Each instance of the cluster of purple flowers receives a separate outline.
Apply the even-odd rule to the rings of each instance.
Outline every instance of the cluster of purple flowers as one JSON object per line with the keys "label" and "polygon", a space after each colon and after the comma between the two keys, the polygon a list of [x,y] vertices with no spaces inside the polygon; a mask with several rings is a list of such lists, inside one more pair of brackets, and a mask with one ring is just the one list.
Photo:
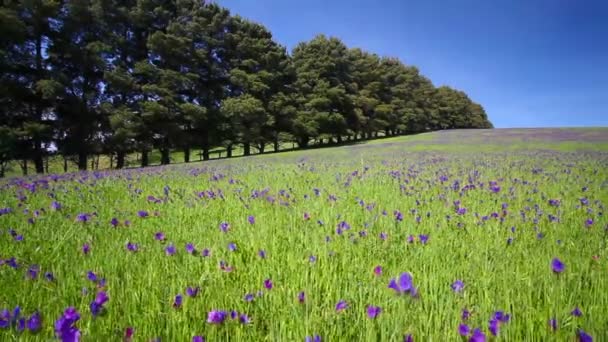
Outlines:
{"label": "cluster of purple flowers", "polygon": [[40,330],[42,325],[42,321],[40,313],[37,311],[32,314],[28,317],[21,314],[21,308],[18,306],[11,311],[7,309],[0,310],[0,329],[7,329],[13,327],[17,332],[21,332],[26,329],[34,334]]}

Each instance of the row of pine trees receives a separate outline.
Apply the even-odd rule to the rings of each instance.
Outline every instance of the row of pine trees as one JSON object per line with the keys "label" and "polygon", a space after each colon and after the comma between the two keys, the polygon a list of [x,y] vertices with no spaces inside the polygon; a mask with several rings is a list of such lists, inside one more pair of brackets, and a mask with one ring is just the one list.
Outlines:
{"label": "row of pine trees", "polygon": [[211,149],[222,147],[229,156],[237,145],[245,155],[255,152],[263,153],[266,145],[278,150],[281,142],[295,142],[301,148],[314,143],[339,143],[344,139],[368,139],[380,134],[388,136],[454,128],[490,128],[491,124],[483,108],[470,100],[465,93],[445,86],[436,87],[414,67],[405,65],[399,60],[348,47],[338,39],[319,35],[310,41],[301,43],[290,53],[273,39],[271,34],[264,26],[230,13],[226,8],[199,0],[7,0],[0,2],[0,162],[3,171],[9,160],[31,161],[38,173],[44,172],[44,160],[50,153],[68,156],[84,171],[92,155],[105,154],[112,156],[117,168],[124,168],[126,155],[136,152],[141,156],[141,166],[148,166],[150,151],[160,150],[162,164],[170,164],[170,151],[181,150],[187,163],[193,149],[202,150],[202,159],[208,159]]}

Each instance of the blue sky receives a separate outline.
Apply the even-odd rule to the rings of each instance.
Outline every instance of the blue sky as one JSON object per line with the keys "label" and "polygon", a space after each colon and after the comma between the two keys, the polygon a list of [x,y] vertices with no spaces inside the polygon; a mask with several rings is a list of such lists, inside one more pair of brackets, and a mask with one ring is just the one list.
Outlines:
{"label": "blue sky", "polygon": [[437,85],[447,85],[463,90],[475,101],[482,104],[496,127],[608,126],[608,1],[560,0],[498,1],[465,0],[419,1],[393,0],[376,1],[350,0],[215,0],[232,12],[265,25],[273,34],[276,40],[291,50],[299,42],[308,40],[321,33],[341,38],[349,47],[359,47],[381,55],[398,57],[407,64],[416,66]]}

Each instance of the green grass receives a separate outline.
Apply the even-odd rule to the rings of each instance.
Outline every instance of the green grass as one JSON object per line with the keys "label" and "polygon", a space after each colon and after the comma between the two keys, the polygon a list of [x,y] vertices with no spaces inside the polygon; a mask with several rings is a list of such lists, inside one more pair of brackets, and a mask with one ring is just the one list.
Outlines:
{"label": "green grass", "polygon": [[[608,156],[605,144],[585,142],[482,144],[465,141],[443,144],[436,134],[382,139],[366,144],[126,171],[103,174],[73,174],[45,186],[41,183],[33,193],[11,180],[0,186],[0,207],[13,208],[10,214],[0,216],[0,259],[16,258],[21,268],[0,266],[0,309],[20,306],[27,315],[39,309],[43,316],[43,330],[37,334],[0,328],[0,340],[52,340],[54,333],[53,323],[68,306],[75,306],[82,315],[77,324],[84,341],[121,341],[126,326],[135,328],[135,340],[189,341],[194,335],[204,335],[208,341],[303,341],[306,335],[320,334],[324,341],[402,341],[404,333],[412,333],[416,341],[457,341],[462,308],[474,312],[467,323],[488,333],[488,321],[495,310],[502,310],[512,315],[511,321],[501,326],[498,341],[572,341],[580,328],[600,341],[608,339],[608,262],[606,206],[608,202]],[[92,318],[89,305],[98,290],[85,274],[90,270],[107,279],[106,290],[110,298],[103,316]],[[246,326],[230,320],[219,327],[205,322],[211,309],[235,310],[248,314],[253,322]],[[387,286],[390,280],[404,272],[411,272],[420,297],[397,296]],[[183,250],[186,243],[211,250],[211,256],[189,255]],[[551,260],[557,256],[566,264],[566,271],[558,275],[551,272]],[[408,235],[429,234],[429,244],[407,243]],[[374,320],[366,317],[366,305],[381,306],[382,313]],[[37,280],[28,279],[25,272],[33,264],[40,265],[41,274]],[[146,199],[150,195],[163,199],[163,187],[171,187],[166,202],[155,204]],[[201,291],[196,299],[185,296],[186,286],[201,286]],[[449,287],[457,279],[464,280],[465,290],[458,295]],[[74,221],[77,213],[97,213],[88,223]],[[461,193],[451,188],[458,179],[461,188],[470,182],[477,187]],[[184,294],[184,304],[179,310],[172,307],[174,295]],[[349,308],[338,314],[334,308],[339,299],[348,301]],[[110,219],[131,220],[131,225],[112,228]],[[163,249],[171,242],[178,248],[175,256],[166,256]],[[468,212],[457,216],[453,202],[459,199]],[[264,294],[248,304],[242,297],[263,290]],[[336,226],[344,220],[352,227],[338,236]],[[488,183],[496,180],[502,189],[496,194],[488,189]],[[235,269],[226,273],[218,268],[221,259]],[[127,242],[140,244],[138,253],[126,251]],[[555,316],[560,328],[552,333],[548,320]],[[153,240],[158,230],[166,233],[166,243]],[[8,232],[9,227],[25,237],[16,242]],[[198,198],[201,191],[214,191],[216,198]],[[228,233],[222,233],[218,227],[224,221],[232,225]],[[569,315],[576,305],[584,312],[580,318]],[[481,223],[482,217],[496,212],[505,219],[491,218]],[[59,212],[49,209],[54,199],[63,205]],[[306,292],[306,303],[300,304],[296,298],[299,291]],[[41,275],[51,271],[57,279],[49,283]],[[270,291],[263,288],[264,279],[272,279],[274,286]],[[82,255],[82,244],[91,243],[90,255]],[[384,274],[375,277],[373,268],[381,264]],[[395,221],[394,210],[403,212],[403,221]],[[548,199],[561,199],[559,207],[550,206]],[[137,217],[138,210],[148,210],[150,217]],[[256,255],[261,248],[268,254],[265,260]],[[237,251],[229,252],[227,244],[236,243]],[[32,212],[42,208],[46,211],[35,218]],[[580,206],[583,196],[589,200],[589,206]],[[247,216],[255,216],[255,224],[248,223]],[[591,227],[584,224],[588,218],[595,220]],[[442,183],[438,178],[444,174],[449,179]],[[20,203],[19,194],[28,197]]]}

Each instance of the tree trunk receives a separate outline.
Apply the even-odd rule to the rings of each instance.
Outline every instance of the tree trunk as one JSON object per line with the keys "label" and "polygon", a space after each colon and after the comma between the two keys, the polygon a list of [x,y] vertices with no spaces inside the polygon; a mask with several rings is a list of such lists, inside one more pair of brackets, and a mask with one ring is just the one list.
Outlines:
{"label": "tree trunk", "polygon": [[22,170],[22,174],[25,176],[29,175],[28,174],[28,163],[27,159],[23,159],[21,164],[20,165]]}
{"label": "tree trunk", "polygon": [[[44,173],[44,166],[41,148],[42,141],[38,136],[34,136],[34,152],[33,159],[35,167],[36,173],[39,174]],[[36,31],[36,41],[35,45],[36,55],[35,59],[36,63],[36,76],[39,80],[43,78],[42,51],[42,35]],[[38,101],[35,106],[36,115],[36,119],[41,121],[43,109]]]}
{"label": "tree trunk", "polygon": [[243,155],[245,156],[249,156],[250,154],[250,143],[248,142],[244,142],[243,145],[243,151],[244,149]]}
{"label": "tree trunk", "polygon": [[39,139],[35,139],[34,142],[34,154],[33,159],[35,167],[36,174],[40,174],[44,173],[44,162],[43,157],[41,151],[41,143]]}
{"label": "tree trunk", "polygon": [[44,159],[45,165],[45,171],[48,175],[49,171],[49,158],[48,156]]}
{"label": "tree trunk", "polygon": [[202,136],[202,156],[203,160],[207,161],[210,158],[209,153],[210,148],[209,143],[209,138],[207,130],[204,130]]}
{"label": "tree trunk", "polygon": [[189,163],[190,161],[190,156],[191,152],[190,148],[184,148],[184,161],[185,163]]}
{"label": "tree trunk", "polygon": [[338,144],[342,143],[342,139],[341,135],[337,135],[336,138],[336,140]]}
{"label": "tree trunk", "polygon": [[149,164],[149,152],[146,150],[142,150],[141,153],[141,167],[147,167]]}
{"label": "tree trunk", "polygon": [[170,164],[170,150],[167,148],[165,148],[160,150],[161,154],[161,165],[166,165]]}
{"label": "tree trunk", "polygon": [[87,153],[82,151],[78,153],[78,169],[82,171],[87,170]]}
{"label": "tree trunk", "polygon": [[297,143],[300,148],[304,148],[308,147],[309,138],[307,137],[299,137]]}
{"label": "tree trunk", "polygon": [[265,150],[265,143],[261,143],[258,148],[259,152],[259,154],[263,154]]}
{"label": "tree trunk", "polygon": [[125,157],[126,153],[123,151],[118,151],[116,157],[116,167],[117,169],[121,169],[124,168],[125,162]]}
{"label": "tree trunk", "polygon": [[63,156],[63,169],[64,173],[67,173],[68,171],[68,160],[66,156]]}
{"label": "tree trunk", "polygon": [[273,142],[273,146],[274,152],[278,152],[279,150],[279,143],[278,138],[279,137],[275,138]]}
{"label": "tree trunk", "polygon": [[227,156],[227,158],[231,158],[232,156],[232,145],[228,145],[226,148]]}

